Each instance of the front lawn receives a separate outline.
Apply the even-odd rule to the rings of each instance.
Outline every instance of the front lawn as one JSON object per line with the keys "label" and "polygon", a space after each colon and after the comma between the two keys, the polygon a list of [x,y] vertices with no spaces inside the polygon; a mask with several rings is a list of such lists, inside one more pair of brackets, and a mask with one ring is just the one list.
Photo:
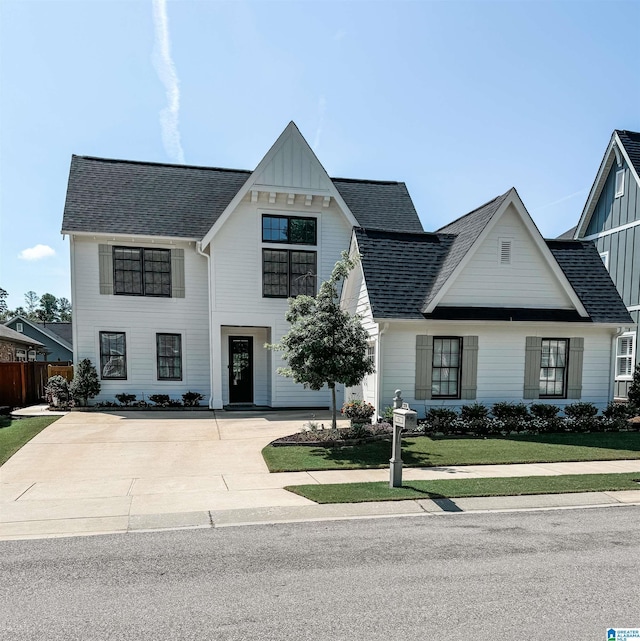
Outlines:
{"label": "front lawn", "polygon": [[[630,459],[640,458],[640,432],[611,432],[609,433],[518,435],[496,438],[434,438],[423,436],[404,438],[402,442],[402,458],[406,467],[425,467],[482,464],[534,463],[549,462]],[[374,441],[355,446],[333,447],[306,446],[266,447],[261,451],[270,472],[344,469],[380,468],[388,467],[391,454],[391,441]]]}
{"label": "front lawn", "polygon": [[2,465],[25,444],[45,428],[59,418],[59,416],[54,416],[50,417],[33,417],[20,419],[0,418],[0,466]]}
{"label": "front lawn", "polygon": [[376,501],[393,501],[398,500],[501,496],[628,490],[640,490],[640,473],[618,473],[616,474],[595,474],[501,478],[463,479],[420,481],[406,481],[401,488],[390,488],[388,482],[380,482],[290,486],[285,489],[318,503],[350,503]]}

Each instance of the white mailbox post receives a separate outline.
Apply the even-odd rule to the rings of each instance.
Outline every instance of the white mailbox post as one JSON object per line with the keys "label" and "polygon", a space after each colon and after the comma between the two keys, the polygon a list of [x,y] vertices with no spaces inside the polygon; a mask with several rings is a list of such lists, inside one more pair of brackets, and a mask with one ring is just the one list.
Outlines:
{"label": "white mailbox post", "polygon": [[[417,427],[417,412],[410,409],[407,403],[402,403],[401,407],[393,410],[393,433],[392,456],[390,460],[390,480],[389,487],[402,487],[402,470],[401,447],[401,434],[402,428],[413,432]],[[400,394],[397,390],[396,397],[401,401]]]}

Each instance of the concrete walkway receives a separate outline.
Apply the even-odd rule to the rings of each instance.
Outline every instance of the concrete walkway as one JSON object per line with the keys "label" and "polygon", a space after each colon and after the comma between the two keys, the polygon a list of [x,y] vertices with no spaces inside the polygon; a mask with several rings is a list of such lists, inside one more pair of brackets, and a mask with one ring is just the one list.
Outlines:
{"label": "concrete walkway", "polygon": [[[528,509],[570,506],[640,504],[640,491],[476,499],[428,500],[338,505],[320,505],[281,489],[288,485],[380,481],[388,481],[389,469],[305,472],[270,474],[261,456],[261,449],[277,437],[297,432],[308,419],[329,423],[328,413],[296,412],[243,413],[237,412],[159,412],[133,411],[113,413],[69,413],[41,432],[0,468],[0,539],[33,538],[182,527],[208,527],[249,523],[377,516],[432,514],[491,509]],[[404,469],[405,480],[502,477],[623,472],[640,472],[640,460],[622,461]]]}

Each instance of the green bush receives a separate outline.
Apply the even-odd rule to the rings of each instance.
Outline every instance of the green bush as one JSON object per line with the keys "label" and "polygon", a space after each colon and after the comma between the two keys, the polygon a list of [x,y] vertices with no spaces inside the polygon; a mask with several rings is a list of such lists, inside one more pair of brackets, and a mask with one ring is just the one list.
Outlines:
{"label": "green bush", "polygon": [[493,425],[489,415],[489,409],[484,405],[476,402],[476,403],[461,406],[460,418],[457,422],[457,428],[463,432],[470,432],[484,437],[493,431]]}
{"label": "green bush", "polygon": [[525,403],[498,402],[493,405],[491,412],[494,418],[501,422],[504,430],[511,432],[521,432],[529,429],[530,416],[528,407]]}
{"label": "green bush", "polygon": [[136,399],[136,394],[131,394],[122,393],[120,394],[116,394],[115,397],[121,405],[130,406]]}
{"label": "green bush", "polygon": [[352,423],[365,423],[369,422],[375,411],[375,409],[373,405],[365,401],[356,399],[344,403],[341,412],[344,416],[352,421]]}
{"label": "green bush", "polygon": [[150,401],[154,403],[154,405],[162,407],[168,407],[170,403],[170,396],[166,394],[153,394],[148,397]]}
{"label": "green bush", "polygon": [[637,364],[634,370],[632,382],[628,390],[628,400],[630,408],[634,415],[640,415],[640,364]]}
{"label": "green bush", "polygon": [[96,369],[90,359],[82,359],[78,364],[72,381],[69,387],[69,391],[75,404],[81,406],[86,406],[90,398],[94,398],[100,391],[101,387]]}
{"label": "green bush", "polygon": [[484,405],[479,403],[475,403],[462,406],[460,415],[463,420],[474,420],[487,418],[489,416],[489,412],[488,408]]}
{"label": "green bush", "polygon": [[604,426],[603,422],[597,416],[598,412],[597,408],[593,403],[587,402],[576,402],[565,406],[564,411],[566,417],[565,422],[565,429],[574,432],[592,432],[601,431]]}
{"label": "green bush", "polygon": [[529,407],[529,412],[532,417],[536,418],[549,420],[557,417],[559,412],[559,407],[550,404],[540,403],[532,403]]}
{"label": "green bush", "polygon": [[421,422],[425,432],[441,432],[445,434],[448,434],[452,432],[452,427],[457,415],[455,411],[449,408],[443,407],[429,407],[426,412],[426,416],[424,422]]}
{"label": "green bush", "polygon": [[182,395],[183,403],[185,407],[192,407],[199,406],[200,402],[204,397],[202,394],[195,392],[188,391]]}
{"label": "green bush", "polygon": [[67,407],[69,403],[69,385],[67,381],[63,376],[55,375],[48,379],[47,385],[45,387],[45,392],[47,400],[50,406]]}
{"label": "green bush", "polygon": [[555,405],[543,403],[532,403],[529,407],[529,413],[531,417],[529,425],[531,429],[540,433],[554,433],[564,430],[562,418],[558,417],[559,411],[559,407]]}

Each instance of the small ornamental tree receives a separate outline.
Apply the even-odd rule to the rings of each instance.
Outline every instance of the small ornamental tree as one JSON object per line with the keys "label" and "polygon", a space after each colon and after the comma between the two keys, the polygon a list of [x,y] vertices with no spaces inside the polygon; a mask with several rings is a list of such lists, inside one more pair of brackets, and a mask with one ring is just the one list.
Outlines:
{"label": "small ornamental tree", "polygon": [[72,381],[69,387],[70,394],[76,404],[80,406],[86,406],[88,399],[96,396],[100,391],[100,384],[97,372],[90,359],[84,359],[79,362]]}
{"label": "small ornamental tree", "polygon": [[357,262],[357,258],[349,258],[347,252],[343,252],[341,260],[336,263],[329,279],[322,284],[316,297],[303,295],[289,299],[289,307],[285,317],[291,326],[279,343],[266,346],[281,352],[287,367],[278,368],[278,374],[288,377],[312,390],[319,390],[326,384],[332,392],[332,428],[336,429],[336,398],[335,387],[337,383],[353,386],[359,383],[366,375],[374,371],[372,360],[367,357],[367,347],[368,335],[360,323],[360,317],[352,315],[340,308],[339,284],[344,281]]}

